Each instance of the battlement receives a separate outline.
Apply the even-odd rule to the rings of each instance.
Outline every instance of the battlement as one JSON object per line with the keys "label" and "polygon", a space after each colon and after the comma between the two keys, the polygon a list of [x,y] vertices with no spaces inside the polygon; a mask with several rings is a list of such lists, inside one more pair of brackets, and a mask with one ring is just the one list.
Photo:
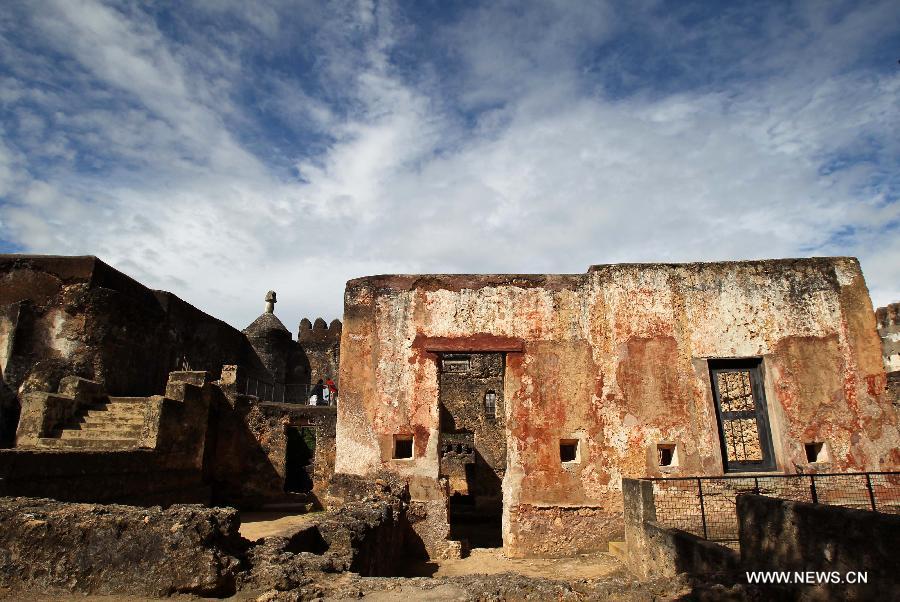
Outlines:
{"label": "battlement", "polygon": [[884,307],[876,308],[876,314],[877,326],[881,331],[892,326],[900,326],[900,303],[893,303]]}
{"label": "battlement", "polygon": [[299,324],[297,341],[302,342],[328,342],[339,343],[342,329],[342,324],[340,320],[336,319],[332,320],[328,325],[323,318],[317,317],[313,323],[307,318],[303,318]]}

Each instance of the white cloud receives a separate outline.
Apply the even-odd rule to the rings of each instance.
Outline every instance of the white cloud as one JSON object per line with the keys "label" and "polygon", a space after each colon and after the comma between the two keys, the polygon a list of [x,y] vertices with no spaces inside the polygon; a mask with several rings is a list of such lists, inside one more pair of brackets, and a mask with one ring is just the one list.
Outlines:
{"label": "white cloud", "polygon": [[[755,52],[725,69],[724,79],[670,89],[642,88],[637,74],[628,74],[635,92],[611,97],[592,77],[620,68],[620,55],[585,66],[585,49],[613,43],[629,19],[603,6],[591,11],[569,3],[548,3],[519,16],[512,5],[493,5],[473,11],[433,33],[430,49],[447,50],[448,62],[439,66],[423,55],[414,71],[397,60],[397,50],[415,39],[417,25],[388,3],[349,3],[329,11],[273,5],[248,13],[245,4],[197,4],[191,9],[220,20],[239,19],[251,29],[218,27],[175,39],[138,8],[86,2],[59,2],[33,14],[34,33],[73,66],[62,76],[52,63],[21,55],[13,78],[0,84],[0,103],[17,111],[22,130],[0,137],[1,233],[32,252],[95,253],[147,284],[169,290],[241,328],[261,312],[263,292],[273,287],[279,294],[278,314],[293,331],[302,316],[340,317],[344,281],[370,273],[446,271],[583,272],[589,264],[621,261],[702,260],[818,254],[860,254],[876,304],[900,299],[900,237],[884,224],[900,219],[900,206],[885,182],[897,168],[900,75],[856,66],[863,43],[883,30],[885,4],[868,6],[843,18],[820,18],[815,5],[791,22],[780,12],[764,24],[773,49],[730,31],[709,37],[712,54]],[[267,156],[258,111],[266,110],[292,131],[318,136],[319,151]],[[283,65],[262,68],[248,59],[251,40],[300,53],[316,67],[303,78],[286,76]],[[666,19],[647,21],[647,34],[667,41],[678,62],[691,66],[703,58],[679,48],[700,34]],[[240,96],[257,83],[272,93],[249,105]],[[34,83],[62,79],[80,92]],[[284,165],[295,165],[301,179],[285,174]],[[302,44],[290,39],[303,26]],[[298,10],[310,21],[297,24]]]}

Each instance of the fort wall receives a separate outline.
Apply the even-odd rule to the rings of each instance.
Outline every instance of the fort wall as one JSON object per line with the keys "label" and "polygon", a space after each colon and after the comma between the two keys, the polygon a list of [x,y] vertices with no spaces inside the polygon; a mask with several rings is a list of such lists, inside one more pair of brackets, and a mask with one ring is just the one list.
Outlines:
{"label": "fort wall", "polygon": [[[448,353],[502,352],[505,356],[503,401],[507,462],[503,483],[503,551],[510,556],[554,556],[595,549],[622,537],[621,479],[630,477],[722,474],[726,467],[711,374],[717,364],[740,358],[754,365],[753,384],[764,398],[771,449],[763,453],[774,472],[895,469],[900,465],[897,415],[885,395],[885,376],[873,310],[858,262],[850,257],[701,264],[633,264],[593,266],[585,275],[457,275],[375,276],[347,282],[341,349],[341,396],[337,424],[337,472],[366,475],[385,468],[409,478],[414,501],[432,503],[446,495],[440,472],[439,358]],[[397,458],[391,452],[398,438],[412,438],[412,457]],[[563,460],[563,445],[572,446],[572,459]],[[585,532],[601,533],[584,546]],[[810,444],[821,453],[811,459]]]}
{"label": "fort wall", "polygon": [[30,391],[56,391],[63,376],[74,375],[102,383],[110,395],[151,395],[163,390],[170,370],[204,370],[217,379],[223,364],[240,364],[256,374],[264,370],[254,350],[241,332],[199,310],[168,292],[151,290],[94,257],[71,257],[0,255],[0,402],[0,447],[11,445],[17,422],[21,396]]}
{"label": "fort wall", "polygon": [[313,323],[307,318],[303,318],[299,325],[297,338],[303,357],[303,361],[295,361],[294,365],[307,369],[307,382],[316,383],[320,378],[324,381],[330,378],[339,384],[340,343],[342,328],[342,321],[334,320],[328,325],[323,318],[317,318]]}

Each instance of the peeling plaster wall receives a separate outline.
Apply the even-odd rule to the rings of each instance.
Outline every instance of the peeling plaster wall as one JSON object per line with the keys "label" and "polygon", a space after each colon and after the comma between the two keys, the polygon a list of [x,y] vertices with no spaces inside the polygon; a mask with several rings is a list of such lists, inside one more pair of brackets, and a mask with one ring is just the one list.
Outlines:
{"label": "peeling plaster wall", "polygon": [[[760,357],[778,470],[887,470],[900,465],[897,417],[884,395],[885,379],[875,318],[858,262],[850,257],[701,264],[635,264],[594,266],[584,275],[472,275],[376,276],[348,282],[341,347],[341,393],[337,429],[337,472],[369,474],[383,467],[407,477],[438,479],[438,392],[437,347],[468,351],[506,351],[505,400],[508,466],[504,480],[504,549],[509,556],[564,555],[586,550],[579,535],[592,525],[604,535],[592,537],[591,550],[622,536],[621,477],[715,475],[724,471],[706,358]],[[394,434],[414,435],[414,459],[390,460],[390,442]],[[830,445],[831,463],[808,465],[803,443],[820,441]],[[678,465],[662,469],[656,465],[656,444],[662,442],[676,444]],[[579,440],[579,462],[560,463],[559,439]],[[583,508],[578,520],[560,520],[562,509]]]}

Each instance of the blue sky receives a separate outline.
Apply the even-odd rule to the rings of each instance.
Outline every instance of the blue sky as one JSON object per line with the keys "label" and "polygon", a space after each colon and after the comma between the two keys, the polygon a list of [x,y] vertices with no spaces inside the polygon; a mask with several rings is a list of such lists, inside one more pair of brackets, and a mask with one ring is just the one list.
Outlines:
{"label": "blue sky", "polygon": [[895,2],[328,2],[253,2],[218,0],[164,3],[46,0],[0,4],[0,252],[94,254],[150,286],[169,290],[241,328],[261,312],[266,289],[279,291],[278,313],[292,331],[303,316],[340,317],[344,281],[360,275],[401,272],[582,272],[592,263],[711,260],[822,255],[858,255],[876,305],[900,299],[900,5]]}

